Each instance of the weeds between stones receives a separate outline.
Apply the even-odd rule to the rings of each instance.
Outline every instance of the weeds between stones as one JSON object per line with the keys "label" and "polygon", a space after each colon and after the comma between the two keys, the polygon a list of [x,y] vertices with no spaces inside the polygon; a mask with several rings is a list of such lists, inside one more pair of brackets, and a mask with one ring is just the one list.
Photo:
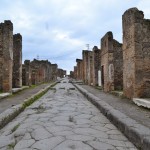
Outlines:
{"label": "weeds between stones", "polygon": [[14,143],[12,143],[8,145],[8,149],[14,149],[14,148],[16,144]]}
{"label": "weeds between stones", "polygon": [[64,89],[65,91],[65,87],[61,87],[58,89]]}
{"label": "weeds between stones", "polygon": [[18,124],[11,129],[12,133],[15,132],[20,125],[21,124]]}
{"label": "weeds between stones", "polygon": [[69,116],[69,122],[74,122],[74,118],[71,116]]}

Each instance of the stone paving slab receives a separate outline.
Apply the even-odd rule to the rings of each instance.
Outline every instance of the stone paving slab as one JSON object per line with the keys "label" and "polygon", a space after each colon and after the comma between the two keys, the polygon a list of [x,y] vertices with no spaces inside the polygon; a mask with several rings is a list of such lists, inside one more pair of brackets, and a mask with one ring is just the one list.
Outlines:
{"label": "stone paving slab", "polygon": [[142,125],[136,121],[132,119],[125,114],[114,108],[99,97],[97,97],[94,95],[90,93],[86,90],[80,86],[76,84],[75,86],[79,89],[78,90],[82,92],[97,108],[114,124],[132,141],[138,148],[145,150],[149,150],[150,146],[150,129],[145,126]]}
{"label": "stone paving slab", "polygon": [[76,89],[69,83],[65,79],[65,83],[60,83],[56,85],[54,89],[49,91],[37,101],[30,106],[10,123],[6,126],[0,131],[0,141],[8,141],[6,142],[0,142],[0,149],[5,150],[9,149],[20,150],[109,150],[135,150],[137,149],[102,113],[93,105]]}

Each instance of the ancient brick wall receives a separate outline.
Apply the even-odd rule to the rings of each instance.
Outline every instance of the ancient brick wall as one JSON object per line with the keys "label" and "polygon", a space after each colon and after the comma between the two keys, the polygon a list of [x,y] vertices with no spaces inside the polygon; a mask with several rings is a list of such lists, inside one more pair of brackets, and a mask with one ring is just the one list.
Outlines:
{"label": "ancient brick wall", "polygon": [[63,78],[64,77],[64,73],[63,69],[58,68],[58,73],[57,77]]}
{"label": "ancient brick wall", "polygon": [[76,59],[77,67],[77,80],[82,80],[82,60],[80,59]]}
{"label": "ancient brick wall", "polygon": [[12,72],[13,56],[13,25],[11,21],[7,20],[8,21],[4,21],[4,23],[1,23],[0,26],[0,71],[1,69],[0,74],[0,85],[1,85],[0,87],[3,92],[11,92],[12,88]]}
{"label": "ancient brick wall", "polygon": [[144,15],[142,11],[140,11],[136,8],[131,8],[124,13],[122,17],[123,23],[123,60],[124,64],[123,71],[123,81],[124,95],[128,97],[128,98],[139,97],[150,97],[150,20],[144,19]]}
{"label": "ancient brick wall", "polygon": [[114,60],[113,58],[114,70],[114,90],[123,90],[123,55],[122,44],[115,40],[113,40],[113,56]]}
{"label": "ancient brick wall", "polygon": [[11,85],[15,88],[23,87],[22,86],[22,36],[19,34],[15,34],[13,37],[13,82],[12,80],[13,85]]}
{"label": "ancient brick wall", "polygon": [[88,52],[90,51],[86,50],[84,50],[82,51],[83,65],[83,79],[84,83],[88,84],[88,80],[90,75],[88,64]]}
{"label": "ancient brick wall", "polygon": [[73,74],[75,80],[76,78],[77,80],[77,66],[74,66],[74,76]]}
{"label": "ancient brick wall", "polygon": [[25,60],[23,65],[22,68],[22,85],[29,86],[31,86],[31,71],[30,60]]}
{"label": "ancient brick wall", "polygon": [[90,51],[88,53],[88,72],[87,70],[88,74],[88,85],[93,85],[93,73],[94,75],[93,68],[93,53],[94,52]]}
{"label": "ancient brick wall", "polygon": [[0,91],[4,90],[3,89],[3,85],[2,87],[3,83],[3,65],[4,61],[3,54],[3,23],[1,23],[0,26]]}
{"label": "ancient brick wall", "polygon": [[72,71],[70,71],[70,78],[74,78],[74,72]]}
{"label": "ancient brick wall", "polygon": [[123,59],[122,48],[122,44],[113,39],[113,35],[112,32],[107,32],[103,38],[101,40],[101,63],[102,69],[101,67],[102,75],[102,84],[104,91],[109,92],[107,91],[118,90],[122,90],[123,81],[122,77],[123,71]]}
{"label": "ancient brick wall", "polygon": [[105,92],[109,91],[114,90],[114,82],[113,84],[114,78],[114,74],[113,57],[113,37],[112,32],[107,32],[103,38],[101,40],[101,58],[102,74],[102,85]]}
{"label": "ancient brick wall", "polygon": [[93,85],[96,86],[98,85],[98,71],[101,70],[101,50],[97,48],[99,47],[95,46],[94,46],[92,50],[93,52]]}
{"label": "ancient brick wall", "polygon": [[57,74],[58,68],[57,64],[51,64],[52,74],[52,78],[51,79],[52,81],[56,81],[57,79]]}

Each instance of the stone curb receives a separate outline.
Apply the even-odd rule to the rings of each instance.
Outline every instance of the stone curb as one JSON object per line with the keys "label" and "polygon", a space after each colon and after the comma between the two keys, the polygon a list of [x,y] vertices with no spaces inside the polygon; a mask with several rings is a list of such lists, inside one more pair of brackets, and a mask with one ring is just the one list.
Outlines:
{"label": "stone curb", "polygon": [[140,149],[145,150],[149,150],[150,146],[150,129],[145,126],[140,124],[134,120],[130,118],[121,112],[115,109],[111,106],[105,102],[103,101],[99,98],[90,93],[86,90],[80,86],[76,84],[73,85],[91,102],[109,119],[119,130],[121,130],[126,137],[135,145]]}
{"label": "stone curb", "polygon": [[51,87],[55,86],[58,82],[55,82],[46,87],[42,89],[38,92],[27,99],[26,98],[22,104],[19,104],[10,108],[6,110],[0,114],[0,129],[1,129],[7,124],[11,121],[23,111],[25,111],[23,110],[34,102],[40,97],[46,93]]}

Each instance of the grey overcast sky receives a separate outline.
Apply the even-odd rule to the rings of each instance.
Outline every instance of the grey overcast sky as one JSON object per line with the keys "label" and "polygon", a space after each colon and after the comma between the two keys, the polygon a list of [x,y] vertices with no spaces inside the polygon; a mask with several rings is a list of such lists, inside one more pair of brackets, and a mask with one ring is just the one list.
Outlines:
{"label": "grey overcast sky", "polygon": [[0,22],[3,22],[5,20],[12,20],[14,27],[14,34],[21,33],[23,37],[23,62],[26,58],[31,60],[38,57],[39,55],[39,59],[48,59],[52,63],[57,63],[59,67],[67,70],[68,71],[73,70],[73,66],[76,64],[75,60],[82,57],[82,51],[87,43],[90,44],[90,50],[95,45],[100,47],[100,39],[106,32],[111,31],[113,32],[114,38],[120,42],[122,42],[122,14],[128,9],[132,7],[136,7],[144,12],[146,19],[150,18],[150,0],[0,0]]}

